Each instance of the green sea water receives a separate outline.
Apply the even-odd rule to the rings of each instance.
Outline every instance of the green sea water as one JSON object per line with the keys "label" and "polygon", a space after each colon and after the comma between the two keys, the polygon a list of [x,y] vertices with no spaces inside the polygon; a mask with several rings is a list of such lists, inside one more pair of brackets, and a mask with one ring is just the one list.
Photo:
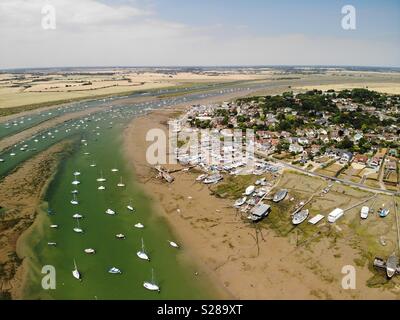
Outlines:
{"label": "green sea water", "polygon": [[[28,280],[25,287],[25,298],[32,299],[198,299],[215,297],[207,280],[201,275],[195,275],[196,267],[184,261],[184,246],[180,249],[171,248],[167,240],[176,240],[164,219],[154,212],[150,201],[135,182],[132,169],[126,166],[122,152],[121,135],[124,121],[119,122],[111,128],[107,128],[109,119],[105,119],[89,125],[81,136],[87,144],[78,141],[72,154],[64,160],[48,190],[43,208],[39,213],[38,222],[24,239],[29,267]],[[44,290],[40,284],[44,275],[40,271],[44,265],[54,266],[56,271],[56,290]],[[151,269],[154,269],[156,281],[161,288],[161,293],[147,291],[143,286],[143,282],[151,280]],[[141,247],[142,237],[151,262],[140,260],[136,254]],[[78,212],[85,217],[78,222],[85,233],[79,234],[72,229],[77,226],[77,221],[71,216]],[[78,189],[79,206],[70,204],[72,189]],[[98,191],[99,182],[96,181],[102,171],[107,181],[103,183],[107,190]],[[74,258],[82,277],[82,282],[73,278]],[[70,183],[74,180],[73,171],[81,172],[79,179],[81,183],[77,188]],[[108,270],[112,267],[120,268],[122,274],[109,274]],[[84,253],[84,248],[94,248],[97,254],[91,255]],[[105,214],[107,207],[112,209],[118,213],[113,216]],[[133,214],[126,207],[131,201],[136,210]],[[119,233],[125,234],[126,240],[120,240],[114,236]],[[144,229],[138,229],[133,226],[140,221],[144,225]],[[116,187],[123,177],[124,188]],[[59,225],[58,229],[50,229],[50,223]],[[58,246],[49,246],[47,242],[56,242]],[[111,168],[117,168],[119,172],[111,172]],[[48,215],[47,208],[55,214]],[[97,167],[89,167],[94,162]]]}

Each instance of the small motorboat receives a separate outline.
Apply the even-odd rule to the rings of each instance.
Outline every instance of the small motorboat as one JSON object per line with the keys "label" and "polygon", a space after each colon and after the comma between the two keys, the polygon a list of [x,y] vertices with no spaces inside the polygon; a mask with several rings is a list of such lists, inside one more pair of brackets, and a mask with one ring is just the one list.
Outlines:
{"label": "small motorboat", "polygon": [[135,227],[140,229],[145,227],[144,226],[144,225],[140,223],[136,223],[134,226]]}
{"label": "small motorboat", "polygon": [[83,217],[81,214],[77,213],[73,215],[73,218],[78,219],[84,218]]}
{"label": "small motorboat", "polygon": [[72,184],[75,185],[79,185],[80,183],[80,181],[79,180],[76,180],[72,181]]}
{"label": "small motorboat", "polygon": [[108,272],[111,274],[122,274],[121,270],[115,267],[111,267],[113,268],[110,268]]}
{"label": "small motorboat", "polygon": [[98,190],[105,190],[106,189],[105,186],[102,185],[98,187]]}
{"label": "small motorboat", "polygon": [[120,171],[116,168],[111,169],[112,172],[116,172]]}
{"label": "small motorboat", "polygon": [[282,189],[280,190],[275,194],[273,198],[273,202],[279,202],[283,200],[286,196],[288,194],[288,190],[286,189]]}
{"label": "small motorboat", "polygon": [[86,248],[88,249],[84,249],[84,252],[88,254],[95,254],[95,250],[91,248]]}
{"label": "small motorboat", "polygon": [[247,199],[246,195],[245,197],[243,197],[239,199],[236,200],[234,204],[234,207],[238,207],[242,206],[246,201]]}
{"label": "small motorboat", "polygon": [[47,242],[48,246],[55,246],[58,244],[55,242],[48,242],[48,244]]}
{"label": "small motorboat", "polygon": [[117,213],[111,209],[107,209],[105,213],[109,215],[114,215]]}
{"label": "small motorboat", "polygon": [[298,212],[293,215],[292,222],[294,225],[298,225],[305,221],[307,218],[309,214],[309,210],[307,208],[306,210],[302,210]]}
{"label": "small motorboat", "polygon": [[127,205],[127,209],[131,211],[134,211],[134,209],[132,205]]}
{"label": "small motorboat", "polygon": [[175,242],[168,240],[168,242],[170,245],[170,246],[175,248],[179,248],[179,245]]}
{"label": "small motorboat", "polygon": [[125,239],[125,235],[123,234],[117,234],[116,237],[118,239]]}
{"label": "small motorboat", "polygon": [[58,228],[58,225],[57,224],[54,224],[50,225],[50,228]]}
{"label": "small motorboat", "polygon": [[390,210],[386,208],[381,208],[378,212],[379,216],[382,217],[382,218],[387,216],[390,212]]}
{"label": "small motorboat", "polygon": [[79,176],[81,173],[77,171],[76,171],[72,174],[75,176]]}

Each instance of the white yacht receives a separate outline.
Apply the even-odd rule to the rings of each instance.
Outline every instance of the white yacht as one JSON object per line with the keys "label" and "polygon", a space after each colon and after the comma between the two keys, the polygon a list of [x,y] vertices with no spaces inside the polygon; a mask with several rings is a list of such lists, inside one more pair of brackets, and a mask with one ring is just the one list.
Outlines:
{"label": "white yacht", "polygon": [[125,185],[122,181],[122,175],[120,178],[120,182],[116,185],[119,187],[125,187]]}
{"label": "white yacht", "polygon": [[150,259],[148,255],[145,250],[143,237],[142,240],[141,238],[142,244],[141,251],[139,251],[138,250],[137,255],[140,259],[150,261]]}
{"label": "white yacht", "polygon": [[76,263],[74,258],[74,268],[72,272],[73,277],[79,280],[81,280],[81,276],[79,271],[78,271]]}
{"label": "white yacht", "polygon": [[160,290],[159,286],[155,283],[154,276],[154,271],[152,268],[152,277],[151,281],[145,281],[143,284],[144,288],[148,289],[147,290],[160,292]]}
{"label": "white yacht", "polygon": [[97,178],[97,181],[100,182],[104,182],[107,180],[103,177],[103,173],[101,170],[100,177],[101,178]]}
{"label": "white yacht", "polygon": [[72,200],[69,202],[73,205],[78,205],[79,203],[77,199],[76,194],[73,194],[73,200]]}
{"label": "white yacht", "polygon": [[76,227],[72,230],[77,233],[83,233],[83,229],[81,229],[79,223],[79,219],[75,219],[77,220],[77,227]]}

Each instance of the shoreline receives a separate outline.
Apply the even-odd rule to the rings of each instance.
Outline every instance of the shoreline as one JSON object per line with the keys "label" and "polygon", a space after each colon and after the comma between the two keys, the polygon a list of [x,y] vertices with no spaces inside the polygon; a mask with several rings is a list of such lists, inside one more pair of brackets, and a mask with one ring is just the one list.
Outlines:
{"label": "shoreline", "polygon": [[[358,254],[357,250],[350,247],[344,239],[338,241],[335,249],[340,249],[341,257],[325,254],[332,246],[327,237],[309,249],[296,247],[293,237],[280,237],[270,228],[255,229],[244,223],[233,208],[231,200],[218,198],[211,194],[207,186],[195,182],[196,173],[174,172],[175,181],[169,185],[153,178],[155,174],[145,160],[146,150],[149,144],[145,140],[145,133],[152,128],[158,128],[165,131],[168,119],[184,109],[184,105],[154,111],[147,115],[134,119],[124,131],[124,151],[129,162],[133,167],[140,184],[148,195],[154,200],[156,209],[166,220],[184,247],[187,257],[194,257],[193,262],[204,268],[202,272],[221,289],[236,299],[374,299],[379,298],[394,299],[399,298],[395,292],[378,288],[370,288],[366,286],[366,281],[372,274],[366,265],[358,273],[358,287],[357,291],[341,289],[342,269],[343,265],[354,264],[353,260]],[[179,168],[175,164],[172,168]],[[165,166],[171,170],[172,166]]]}

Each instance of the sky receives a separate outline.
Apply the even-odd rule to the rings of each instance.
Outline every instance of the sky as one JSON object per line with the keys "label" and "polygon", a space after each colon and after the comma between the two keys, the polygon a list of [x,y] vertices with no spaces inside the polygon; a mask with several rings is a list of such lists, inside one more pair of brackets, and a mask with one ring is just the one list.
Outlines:
{"label": "sky", "polygon": [[[178,66],[255,65],[341,65],[364,66],[400,66],[400,0],[318,0],[283,0],[277,1],[261,0],[0,0],[0,68],[99,66]],[[345,4],[355,7],[355,29],[347,30],[342,27],[342,8]],[[55,21],[54,29],[43,26],[43,22]],[[54,9],[54,15],[49,16],[49,11],[41,12],[50,6]]]}

